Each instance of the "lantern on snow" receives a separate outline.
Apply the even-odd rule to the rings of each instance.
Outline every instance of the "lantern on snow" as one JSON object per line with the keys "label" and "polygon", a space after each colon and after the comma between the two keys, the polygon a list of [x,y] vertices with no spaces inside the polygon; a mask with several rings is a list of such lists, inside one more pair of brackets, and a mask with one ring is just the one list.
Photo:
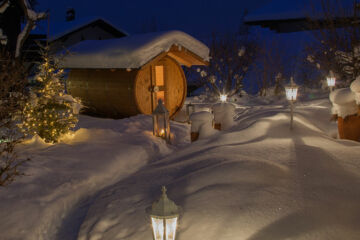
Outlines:
{"label": "lantern on snow", "polygon": [[150,217],[152,226],[153,234],[153,240],[175,240],[178,221],[180,209],[175,203],[168,198],[166,193],[166,189],[163,185],[162,190],[162,194],[159,200],[153,203],[151,208],[147,209],[147,211]]}
{"label": "lantern on snow", "polygon": [[327,78],[327,84],[330,89],[330,91],[333,91],[333,87],[334,88],[336,83],[336,79],[334,74],[332,70],[331,72],[330,70],[329,75]]}
{"label": "lantern on snow", "polygon": [[155,109],[152,114],[153,120],[153,133],[155,136],[160,137],[164,139],[168,142],[170,141],[170,132],[169,117],[169,113],[165,106],[164,105],[161,99],[159,99],[157,107]]}
{"label": "lantern on snow", "polygon": [[291,77],[290,82],[290,84],[285,87],[286,95],[288,101],[289,99],[290,105],[291,116],[290,123],[290,129],[293,129],[293,116],[294,102],[295,102],[297,97],[298,87],[295,83],[293,79],[293,77]]}
{"label": "lantern on snow", "polygon": [[287,100],[292,101],[296,101],[298,89],[298,85],[296,85],[293,79],[293,77],[291,77],[290,84],[286,86],[285,85],[285,89]]}

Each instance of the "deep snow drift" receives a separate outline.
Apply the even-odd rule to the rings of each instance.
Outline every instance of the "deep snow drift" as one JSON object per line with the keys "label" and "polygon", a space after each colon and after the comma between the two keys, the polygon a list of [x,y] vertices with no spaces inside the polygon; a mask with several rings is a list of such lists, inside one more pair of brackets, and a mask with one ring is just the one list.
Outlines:
{"label": "deep snow drift", "polygon": [[331,105],[328,99],[321,99],[296,104],[293,131],[289,130],[289,116],[288,107],[281,104],[246,106],[237,106],[234,127],[189,144],[190,125],[171,123],[178,140],[173,146],[166,146],[162,140],[151,136],[151,119],[144,116],[121,120],[103,120],[85,117],[80,120],[81,128],[74,137],[59,145],[49,146],[37,142],[25,144],[22,149],[31,154],[33,159],[25,169],[29,175],[6,189],[0,190],[0,227],[3,239],[24,239],[35,240],[44,239],[115,240],[135,240],[152,239],[150,225],[145,209],[160,196],[162,184],[168,187],[168,196],[184,209],[180,219],[177,239],[237,240],[322,239],[359,239],[360,207],[360,143],[336,138],[336,124],[329,122]]}

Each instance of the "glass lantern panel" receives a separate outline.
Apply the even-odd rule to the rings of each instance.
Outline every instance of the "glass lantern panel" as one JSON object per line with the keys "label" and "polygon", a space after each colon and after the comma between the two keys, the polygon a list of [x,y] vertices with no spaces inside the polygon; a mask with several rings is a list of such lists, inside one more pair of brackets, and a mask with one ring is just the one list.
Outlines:
{"label": "glass lantern panel", "polygon": [[151,217],[153,230],[154,238],[154,240],[165,240],[164,237],[164,220],[162,219],[155,218]]}
{"label": "glass lantern panel", "polygon": [[298,90],[297,88],[293,88],[290,87],[285,89],[286,91],[286,96],[288,100],[293,101],[291,100],[296,100],[297,94],[297,90]]}
{"label": "glass lantern panel", "polygon": [[335,81],[337,80],[333,77],[328,77],[327,79],[327,83],[329,87],[334,87],[335,85]]}
{"label": "glass lantern panel", "polygon": [[168,130],[166,128],[166,124],[164,116],[158,116],[157,120],[158,132],[158,136],[165,138],[166,136],[166,132],[164,131]]}
{"label": "glass lantern panel", "polygon": [[164,220],[166,221],[166,240],[175,240],[176,231],[177,225],[177,218],[172,218]]}

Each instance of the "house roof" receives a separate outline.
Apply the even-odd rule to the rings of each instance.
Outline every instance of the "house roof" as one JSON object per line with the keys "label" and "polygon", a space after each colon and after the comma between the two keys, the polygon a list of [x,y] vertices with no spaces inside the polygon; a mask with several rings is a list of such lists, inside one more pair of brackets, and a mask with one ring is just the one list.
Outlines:
{"label": "house roof", "polygon": [[[64,38],[73,33],[80,31],[85,28],[91,26],[99,26],[105,30],[111,33],[116,37],[121,37],[129,35],[127,32],[117,27],[116,27],[106,20],[100,17],[86,17],[84,18],[79,18],[72,21],[51,22],[49,28],[49,42],[51,42]],[[31,33],[42,33],[42,34],[47,32],[47,26],[41,25],[34,31]]]}
{"label": "house roof", "polygon": [[[327,22],[324,16],[322,2],[321,0],[294,0],[290,1],[273,0],[269,4],[246,16],[244,22],[245,24],[254,26],[258,25],[265,28],[269,28],[274,31],[282,33],[293,32],[308,30],[313,30],[327,27]],[[336,27],[345,27],[352,21],[348,21],[351,16],[348,14],[353,14],[350,10],[350,13],[342,12],[341,6],[333,5],[331,8],[334,23]],[[342,6],[352,7],[353,0],[342,0]],[[317,22],[316,26],[310,23],[310,19]]]}
{"label": "house roof", "polygon": [[177,60],[181,64],[188,65],[205,65],[209,59],[209,50],[206,45],[189,35],[180,31],[168,31],[162,32],[140,34],[116,39],[102,40],[87,40],[79,43],[70,48],[71,53],[62,59],[62,65],[66,68],[140,68],[162,54],[168,54]]}

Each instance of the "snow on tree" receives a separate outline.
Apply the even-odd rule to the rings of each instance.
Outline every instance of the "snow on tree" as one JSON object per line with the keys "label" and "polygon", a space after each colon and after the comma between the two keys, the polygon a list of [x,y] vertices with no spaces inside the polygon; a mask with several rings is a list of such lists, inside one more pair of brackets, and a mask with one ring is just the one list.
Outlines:
{"label": "snow on tree", "polygon": [[28,0],[21,0],[19,1],[24,13],[26,21],[26,24],[18,36],[17,40],[15,56],[16,58],[20,56],[20,51],[26,39],[30,33],[36,26],[37,21],[38,21],[47,17],[47,14],[43,12],[42,13],[38,13],[33,10]]}
{"label": "snow on tree", "polygon": [[69,132],[71,128],[74,128],[78,120],[77,116],[80,109],[80,101],[64,93],[63,69],[59,69],[59,60],[48,54],[48,46],[42,51],[43,63],[38,68],[38,73],[35,78],[36,84],[31,90],[31,99],[25,106],[23,113],[23,120],[22,129],[26,135],[38,135],[47,142],[53,143],[58,141],[61,136]]}
{"label": "snow on tree", "polygon": [[230,97],[240,92],[243,86],[243,80],[252,62],[254,61],[257,49],[257,43],[249,38],[247,35],[231,34],[218,35],[213,34],[210,46],[210,65],[206,67],[200,67],[195,70],[197,72],[185,71],[188,77],[193,78],[189,75],[197,74],[200,79],[196,78],[195,82],[199,82],[202,84],[208,86],[205,88],[213,94],[219,96],[224,94]]}

